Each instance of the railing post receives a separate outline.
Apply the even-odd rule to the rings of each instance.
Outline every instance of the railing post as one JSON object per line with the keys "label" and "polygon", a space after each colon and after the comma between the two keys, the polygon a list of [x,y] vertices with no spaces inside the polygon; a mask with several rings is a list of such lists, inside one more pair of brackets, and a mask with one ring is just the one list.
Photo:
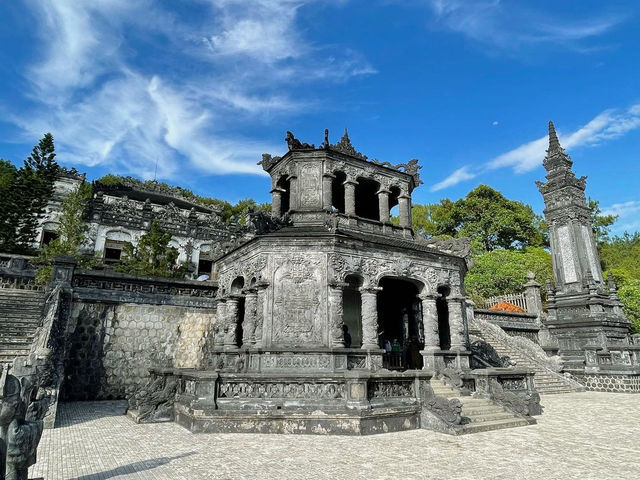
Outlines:
{"label": "railing post", "polygon": [[524,289],[524,295],[526,302],[526,310],[528,313],[537,314],[539,322],[543,310],[540,290],[542,285],[535,281],[535,275],[533,272],[529,272],[527,276],[528,282],[523,285]]}

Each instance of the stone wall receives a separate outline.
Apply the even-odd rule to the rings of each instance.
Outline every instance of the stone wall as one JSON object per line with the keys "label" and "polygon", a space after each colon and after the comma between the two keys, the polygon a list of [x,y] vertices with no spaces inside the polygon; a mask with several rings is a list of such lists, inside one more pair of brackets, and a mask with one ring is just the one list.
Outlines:
{"label": "stone wall", "polygon": [[76,325],[65,367],[66,378],[63,398],[76,400],[125,398],[147,379],[149,367],[168,367],[197,368],[201,361],[201,351],[211,326],[215,320],[215,310],[186,306],[131,303],[119,304],[100,302],[76,301],[72,307],[71,324]]}
{"label": "stone wall", "polygon": [[585,374],[581,375],[575,375],[576,379],[585,386],[586,389],[591,391],[629,393],[640,393],[640,375],[601,374]]}

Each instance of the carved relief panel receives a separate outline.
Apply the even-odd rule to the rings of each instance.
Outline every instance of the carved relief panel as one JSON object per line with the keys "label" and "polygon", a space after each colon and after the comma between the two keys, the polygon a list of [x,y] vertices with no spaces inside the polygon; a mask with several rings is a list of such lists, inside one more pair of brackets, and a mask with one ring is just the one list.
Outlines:
{"label": "carved relief panel", "polygon": [[322,169],[322,165],[318,163],[302,163],[299,168],[298,186],[299,204],[299,209],[321,209],[322,179],[321,173]]}
{"label": "carved relief panel", "polygon": [[323,274],[323,257],[319,255],[311,255],[296,254],[288,256],[273,256],[274,267],[271,293],[272,297],[272,344],[281,346],[320,345],[324,344],[324,333],[327,316],[326,311],[326,281]]}

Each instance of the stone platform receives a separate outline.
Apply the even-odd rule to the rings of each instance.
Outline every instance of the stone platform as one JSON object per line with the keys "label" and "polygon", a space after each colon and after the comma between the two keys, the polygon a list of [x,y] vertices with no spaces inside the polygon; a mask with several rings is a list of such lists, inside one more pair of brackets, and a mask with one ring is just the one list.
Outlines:
{"label": "stone platform", "polygon": [[195,435],[175,423],[153,424],[136,424],[123,415],[126,405],[122,402],[77,402],[60,404],[58,428],[45,431],[38,453],[38,462],[30,471],[30,476],[59,480],[114,480],[307,479],[311,475],[316,479],[382,479],[402,477],[422,479],[456,478],[461,480],[526,478],[532,480],[555,478],[569,479],[628,479],[637,477],[637,461],[640,451],[637,439],[640,434],[640,396],[594,392],[542,396],[545,412],[538,420],[538,424],[523,428],[483,432],[468,436],[451,436],[425,430],[418,430],[362,437],[243,434],[217,434]]}

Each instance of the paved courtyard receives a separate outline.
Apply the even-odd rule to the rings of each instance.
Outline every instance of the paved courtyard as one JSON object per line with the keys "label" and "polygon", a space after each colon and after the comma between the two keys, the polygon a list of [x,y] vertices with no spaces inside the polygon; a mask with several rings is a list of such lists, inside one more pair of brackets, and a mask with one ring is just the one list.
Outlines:
{"label": "paved courtyard", "polygon": [[227,434],[195,435],[174,424],[136,425],[123,415],[123,402],[97,402],[69,403],[61,406],[58,428],[46,431],[40,444],[38,462],[30,472],[30,477],[42,476],[48,480],[150,479],[187,480],[227,478],[254,479],[377,479],[398,478],[443,479],[628,479],[640,477],[640,395],[586,392],[542,397],[546,410],[537,425],[456,437],[421,430],[364,437]]}

